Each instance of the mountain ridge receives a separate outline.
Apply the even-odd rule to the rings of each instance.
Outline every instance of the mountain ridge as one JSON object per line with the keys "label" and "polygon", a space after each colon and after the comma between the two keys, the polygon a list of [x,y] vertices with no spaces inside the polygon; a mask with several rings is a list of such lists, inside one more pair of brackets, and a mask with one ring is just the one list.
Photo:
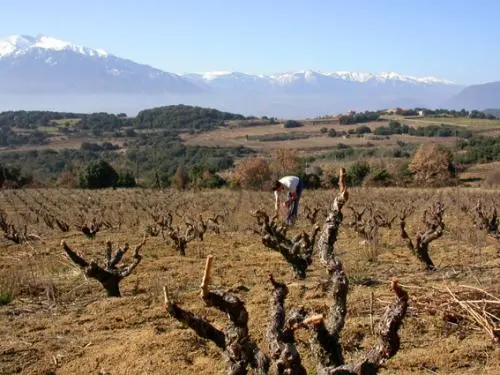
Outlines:
{"label": "mountain ridge", "polygon": [[[465,87],[448,80],[430,76],[416,77],[394,72],[371,73],[340,71],[334,72],[323,72],[311,70],[302,70],[264,75],[222,71],[178,74],[169,72],[122,58],[101,49],[95,49],[64,41],[48,36],[14,35],[0,39],[0,96],[5,95],[7,99],[3,104],[18,108],[28,102],[37,103],[35,109],[56,109],[74,111],[100,109],[113,109],[119,105],[119,111],[131,112],[140,105],[144,107],[174,104],[196,105],[220,108],[225,111],[259,115],[304,117],[351,110],[371,110],[390,107],[405,106],[409,103],[416,103],[429,108],[441,107],[461,92]],[[494,102],[487,107],[497,107]],[[62,109],[62,102],[67,103]]]}

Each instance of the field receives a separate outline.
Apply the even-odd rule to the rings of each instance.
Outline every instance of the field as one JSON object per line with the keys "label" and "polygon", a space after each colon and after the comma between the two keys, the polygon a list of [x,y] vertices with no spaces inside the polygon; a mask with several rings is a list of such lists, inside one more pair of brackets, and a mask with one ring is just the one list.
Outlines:
{"label": "field", "polygon": [[[228,324],[227,316],[204,304],[198,295],[206,256],[212,254],[214,258],[210,290],[229,290],[245,302],[249,317],[249,333],[265,353],[269,352],[265,338],[271,288],[267,281],[269,272],[287,285],[290,291],[285,307],[304,306],[317,312],[327,313],[330,301],[322,286],[325,273],[315,252],[305,280],[294,279],[292,269],[280,254],[265,247],[250,211],[260,208],[269,211],[273,195],[259,192],[218,190],[195,193],[168,190],[124,189],[91,191],[55,189],[27,189],[23,190],[0,190],[1,207],[8,222],[34,236],[20,245],[2,238],[0,245],[0,374],[194,374],[225,374],[223,354],[212,342],[198,337],[193,331],[169,316],[163,307],[163,286],[167,285],[173,299],[183,308],[205,317],[221,330]],[[346,324],[340,336],[346,362],[359,361],[376,341],[374,327],[393,296],[390,289],[391,278],[397,277],[401,286],[409,293],[409,309],[400,331],[401,349],[386,364],[380,374],[500,374],[500,347],[449,294],[447,287],[461,299],[490,300],[481,290],[500,298],[500,248],[498,240],[473,226],[473,208],[479,199],[486,208],[499,207],[500,190],[452,189],[433,190],[355,188],[351,190],[335,249],[349,279]],[[65,254],[60,244],[62,239],[85,259],[95,259],[102,265],[107,239],[113,243],[113,249],[128,242],[133,247],[141,241],[148,227],[154,224],[153,215],[173,213],[173,225],[184,225],[184,221],[217,214],[224,215],[219,234],[207,232],[203,241],[195,240],[187,243],[186,256],[180,256],[171,243],[160,236],[149,235],[141,252],[142,260],[132,274],[120,283],[122,298],[108,297],[98,281],[87,277]],[[377,227],[376,235],[364,236],[356,233],[351,206],[357,211],[368,205],[390,220],[412,203],[416,211],[408,217],[406,230],[412,239],[422,226],[422,213],[438,200],[444,204],[444,235],[430,244],[430,255],[438,270],[428,272],[402,241],[397,217],[390,227]],[[290,237],[302,230],[310,231],[312,226],[305,217],[304,207],[321,209],[317,222],[323,226],[324,215],[337,192],[306,190],[301,205],[298,227],[290,230]],[[315,360],[307,343],[312,333],[308,330],[299,330],[297,345],[305,368],[314,374]],[[74,227],[94,218],[104,224],[92,240]],[[62,232],[49,218],[57,218],[71,226],[69,232]],[[493,318],[500,315],[499,305],[482,303]],[[129,251],[122,262],[129,264],[133,255]]]}
{"label": "field", "polygon": [[410,118],[406,119],[416,124],[430,124],[428,123],[438,124],[455,125],[468,127],[488,129],[498,127],[500,126],[500,119],[496,119],[492,120],[488,119],[457,118],[441,117],[424,117],[420,118]]}
{"label": "field", "polygon": [[[340,144],[344,144],[354,147],[364,146],[368,143],[381,147],[392,147],[397,145],[398,141],[420,143],[452,143],[456,141],[457,137],[425,137],[405,135],[393,135],[389,137],[378,137],[371,134],[365,134],[360,136],[352,135],[348,137],[330,137],[320,132],[320,128],[334,129],[338,132],[345,131],[361,126],[366,126],[372,129],[382,126],[387,126],[387,122],[381,121],[371,123],[351,125],[308,125],[298,128],[286,129],[279,125],[269,125],[244,128],[221,128],[211,131],[195,134],[183,133],[182,138],[186,145],[233,147],[244,146],[262,152],[268,152],[278,147],[292,148],[301,151],[328,150]],[[296,134],[305,138],[288,140],[262,141],[258,137],[277,136],[284,134]]]}

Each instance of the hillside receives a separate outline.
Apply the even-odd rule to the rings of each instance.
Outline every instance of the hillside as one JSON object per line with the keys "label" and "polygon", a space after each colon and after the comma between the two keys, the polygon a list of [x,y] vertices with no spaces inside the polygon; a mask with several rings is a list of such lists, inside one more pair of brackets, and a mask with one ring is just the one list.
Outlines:
{"label": "hillside", "polygon": [[488,114],[490,114],[498,118],[500,118],[500,109],[496,108],[492,108],[490,109],[485,109],[484,112]]}
{"label": "hillside", "polygon": [[[498,149],[500,130],[500,121],[481,112],[426,110],[427,117],[414,116],[418,110],[405,110],[399,115],[387,115],[384,111],[352,113],[334,117],[329,116],[305,121],[285,121],[272,118],[256,118],[207,108],[180,105],[143,109],[135,119],[122,114],[96,113],[70,113],[39,111],[11,111],[0,113],[0,162],[13,177],[8,179],[13,186],[36,183],[46,186],[77,186],[81,170],[90,163],[102,159],[111,164],[121,175],[133,176],[141,186],[169,186],[174,182],[194,187],[216,187],[226,184],[238,183],[231,171],[243,160],[254,154],[271,161],[281,149],[291,149],[295,154],[300,170],[289,171],[308,179],[304,165],[313,166],[317,178],[323,178],[322,186],[328,186],[329,178],[320,176],[331,164],[341,160],[348,164],[359,162],[371,164],[371,172],[365,177],[370,180],[382,170],[386,179],[383,183],[408,184],[406,173],[408,162],[420,144],[438,144],[453,155],[453,160],[466,168],[474,164],[500,160]],[[495,184],[496,178],[488,173],[480,179]],[[223,179],[215,174],[222,173],[228,176]]]}
{"label": "hillside", "polygon": [[479,109],[481,110],[489,108],[500,108],[500,82],[492,82],[488,83],[468,86],[446,103],[447,107],[459,109],[461,108],[472,109]]}
{"label": "hillside", "polygon": [[168,106],[143,110],[138,113],[134,120],[134,126],[139,129],[157,129],[196,130],[208,130],[213,129],[219,126],[225,126],[225,121],[234,120],[243,120],[246,118],[239,114],[223,112],[213,109],[190,106],[182,105]]}
{"label": "hillside", "polygon": [[29,96],[37,94],[54,94],[63,95],[112,93],[119,94],[137,94],[192,93],[201,92],[199,88],[177,75],[159,70],[147,65],[136,63],[127,59],[117,57],[102,50],[89,48],[46,36],[33,37],[24,35],[15,35],[0,40],[0,94],[20,95]]}

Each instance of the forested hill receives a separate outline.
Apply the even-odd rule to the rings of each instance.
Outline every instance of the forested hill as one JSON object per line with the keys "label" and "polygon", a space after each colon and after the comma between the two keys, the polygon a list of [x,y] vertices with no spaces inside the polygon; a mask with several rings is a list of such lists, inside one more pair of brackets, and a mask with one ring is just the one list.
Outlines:
{"label": "forested hill", "polygon": [[193,129],[200,130],[208,130],[220,125],[226,120],[245,120],[243,115],[224,112],[215,109],[181,105],[172,105],[143,110],[134,118],[130,118],[124,113],[116,114],[102,113],[104,112],[86,114],[82,113],[43,111],[8,111],[0,113],[0,128],[35,129],[40,126],[49,126],[70,125],[75,128],[91,129],[97,127],[104,131],[117,129],[123,127],[133,127],[141,129],[153,128],[185,130]]}
{"label": "forested hill", "polygon": [[223,125],[224,121],[233,120],[243,120],[246,118],[239,114],[235,114],[212,109],[193,106],[179,105],[173,105],[143,110],[136,117],[134,123],[137,128],[150,128],[173,129],[185,129],[208,130],[218,126]]}
{"label": "forested hill", "polygon": [[[125,114],[95,113],[86,114],[82,113],[39,111],[9,111],[0,113],[0,148],[4,148],[0,154],[0,170],[9,171],[0,174],[6,176],[13,186],[21,186],[33,180],[44,183],[53,184],[64,173],[76,176],[88,165],[103,160],[111,164],[123,176],[133,175],[144,186],[160,185],[168,187],[174,174],[180,168],[193,179],[199,179],[200,174],[213,173],[229,168],[234,165],[234,158],[241,157],[252,152],[243,147],[233,148],[215,148],[182,145],[179,134],[190,130],[198,132],[213,129],[228,120],[246,120],[242,115],[223,112],[213,109],[181,105],[176,105],[143,110],[133,119]],[[73,146],[69,148],[61,147],[60,144]],[[30,146],[32,150],[26,150],[24,146]],[[41,145],[45,146],[37,149]]]}

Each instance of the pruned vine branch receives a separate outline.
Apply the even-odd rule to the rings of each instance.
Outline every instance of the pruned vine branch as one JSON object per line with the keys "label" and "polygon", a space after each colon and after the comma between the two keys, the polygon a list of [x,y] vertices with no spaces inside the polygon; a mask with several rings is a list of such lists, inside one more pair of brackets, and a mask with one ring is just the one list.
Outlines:
{"label": "pruned vine branch", "polygon": [[17,228],[13,223],[8,222],[7,216],[4,212],[0,210],[0,228],[3,232],[6,239],[11,241],[17,244],[22,244],[28,241],[33,240],[40,240],[40,236],[28,232],[26,224],[22,229]]}
{"label": "pruned vine branch", "polygon": [[425,231],[419,231],[416,236],[413,242],[406,230],[406,217],[413,211],[409,209],[403,210],[400,216],[400,233],[407,246],[417,257],[422,262],[423,262],[428,270],[435,270],[436,268],[429,255],[429,244],[443,235],[445,225],[443,221],[444,207],[441,202],[437,201],[434,205],[431,211],[425,209],[422,220],[426,227]]}
{"label": "pruned vine branch", "polygon": [[334,258],[334,245],[337,240],[338,231],[343,219],[342,209],[348,199],[349,195],[345,183],[345,169],[341,167],[339,178],[339,193],[335,198],[328,212],[326,220],[321,231],[321,234],[318,241],[318,246],[320,259],[323,264],[327,265],[330,259]]}
{"label": "pruned vine branch", "polygon": [[194,228],[191,224],[187,224],[185,231],[183,232],[181,228],[178,226],[174,228],[168,228],[167,234],[169,238],[173,241],[174,245],[181,256],[185,256],[186,255],[185,251],[188,243],[196,238],[196,233]]}
{"label": "pruned vine branch", "polygon": [[310,208],[310,207],[306,205],[304,208],[304,211],[305,217],[309,222],[312,225],[316,224],[318,218],[317,217],[321,210],[320,207],[318,207]]}
{"label": "pruned vine branch", "polygon": [[496,207],[489,209],[484,206],[481,201],[478,201],[474,208],[474,218],[473,218],[475,226],[480,230],[485,231],[489,235],[495,239],[500,240],[500,220],[497,213]]}
{"label": "pruned vine branch", "polygon": [[306,277],[306,271],[312,261],[312,256],[317,234],[319,230],[319,226],[315,225],[310,234],[303,232],[292,238],[287,237],[287,226],[278,222],[276,216],[270,217],[262,210],[257,210],[251,214],[256,218],[257,222],[261,228],[262,242],[265,246],[273,250],[280,252],[289,264],[291,264],[297,278],[302,279]]}
{"label": "pruned vine branch", "polygon": [[255,374],[268,375],[269,359],[259,348],[250,336],[248,328],[248,314],[243,301],[233,294],[223,291],[209,291],[208,286],[212,257],[208,256],[200,293],[205,304],[215,308],[226,314],[230,321],[228,327],[223,331],[216,328],[208,321],[182,308],[169,298],[167,286],[164,287],[165,307],[170,315],[176,319],[186,324],[201,337],[211,340],[224,352],[228,365],[227,374],[233,375],[246,374],[248,367],[252,368]]}

